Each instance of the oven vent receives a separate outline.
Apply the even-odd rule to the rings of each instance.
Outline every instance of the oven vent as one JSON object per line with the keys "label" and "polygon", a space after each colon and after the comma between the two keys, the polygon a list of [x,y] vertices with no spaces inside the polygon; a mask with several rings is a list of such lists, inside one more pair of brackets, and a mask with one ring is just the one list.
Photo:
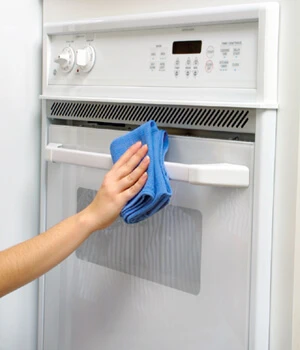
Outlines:
{"label": "oven vent", "polygon": [[131,104],[103,103],[97,102],[81,102],[49,101],[48,108],[48,116],[51,118],[69,120],[79,120],[109,123],[138,125],[150,120],[154,120],[159,126],[168,127],[193,129],[222,130],[239,130],[245,132],[254,132],[254,122],[255,118],[251,117],[251,113],[250,109],[206,107],[153,105]]}

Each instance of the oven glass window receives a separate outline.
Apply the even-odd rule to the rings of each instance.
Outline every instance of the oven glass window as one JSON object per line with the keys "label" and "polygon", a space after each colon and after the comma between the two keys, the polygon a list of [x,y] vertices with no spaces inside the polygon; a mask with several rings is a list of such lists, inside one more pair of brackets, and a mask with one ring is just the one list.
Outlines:
{"label": "oven glass window", "polygon": [[[80,246],[76,253],[77,257],[83,260],[170,287],[196,295],[200,293],[201,257],[202,215],[198,210],[169,205],[153,216],[137,224],[131,225],[125,224],[120,217],[112,226],[104,230],[96,232]],[[92,200],[96,194],[94,190],[79,188],[77,192],[77,211],[84,209]]]}

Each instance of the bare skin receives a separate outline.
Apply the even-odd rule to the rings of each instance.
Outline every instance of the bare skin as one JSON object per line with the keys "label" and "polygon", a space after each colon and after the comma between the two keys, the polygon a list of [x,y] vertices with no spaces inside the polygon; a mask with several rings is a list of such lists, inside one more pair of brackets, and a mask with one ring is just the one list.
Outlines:
{"label": "bare skin", "polygon": [[147,170],[150,160],[146,155],[148,149],[146,145],[142,146],[140,142],[130,147],[106,175],[102,184],[95,198],[91,204],[82,211],[68,218],[41,234],[31,239],[0,252],[0,298],[41,276],[66,258],[84,242],[94,231],[104,229],[114,222],[127,202],[135,196],[143,187],[147,180]]}

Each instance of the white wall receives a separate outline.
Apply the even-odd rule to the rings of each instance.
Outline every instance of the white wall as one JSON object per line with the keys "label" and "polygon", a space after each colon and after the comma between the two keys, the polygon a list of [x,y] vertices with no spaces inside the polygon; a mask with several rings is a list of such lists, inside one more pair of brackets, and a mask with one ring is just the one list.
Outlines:
{"label": "white wall", "polygon": [[[0,31],[1,35],[0,72],[0,162],[1,166],[0,179],[0,191],[1,195],[0,208],[0,250],[27,239],[38,234],[39,194],[39,156],[40,106],[38,97],[41,85],[41,45],[42,17],[41,0],[0,1]],[[37,310],[37,283],[35,282],[5,297],[0,300],[0,350],[35,350],[36,346]]]}
{"label": "white wall", "polygon": [[[298,46],[299,38],[296,32],[299,20],[297,16],[298,12],[296,7],[299,0],[284,0],[278,1],[281,6],[281,24],[279,64],[280,62],[279,75],[279,112],[277,128],[277,155],[276,159],[274,225],[274,237],[272,267],[271,323],[270,350],[290,350],[292,346],[293,284],[294,272],[294,254],[296,207],[296,200],[298,133],[298,86],[296,78],[299,73],[299,50]],[[163,0],[116,0],[112,1],[102,0],[44,0],[45,22],[55,21],[72,20],[87,18],[144,12],[153,12],[157,11],[241,3],[260,2],[260,0],[228,0],[228,3],[224,0]]]}
{"label": "white wall", "polygon": [[[300,350],[300,155],[299,157],[298,177],[297,204],[297,214],[298,214],[296,231],[295,250],[295,259],[294,261],[295,265],[294,276],[294,293],[293,316],[293,350]],[[299,119],[300,117],[300,111],[299,113]],[[300,148],[299,150],[299,156],[300,154]],[[300,101],[300,95],[299,98]],[[300,134],[300,129],[299,132]]]}
{"label": "white wall", "polygon": [[[298,159],[298,178],[297,201],[297,213],[296,230],[295,249],[294,272],[294,293],[293,316],[293,350],[300,350],[300,144],[299,142]],[[298,96],[299,106],[299,120],[300,118],[300,92]],[[300,14],[300,1],[298,1],[298,6],[297,13]],[[300,25],[298,28],[298,38],[300,37]],[[300,41],[298,40],[298,50],[300,46]],[[299,130],[299,136],[300,134],[300,128]],[[300,82],[300,74],[299,77]]]}

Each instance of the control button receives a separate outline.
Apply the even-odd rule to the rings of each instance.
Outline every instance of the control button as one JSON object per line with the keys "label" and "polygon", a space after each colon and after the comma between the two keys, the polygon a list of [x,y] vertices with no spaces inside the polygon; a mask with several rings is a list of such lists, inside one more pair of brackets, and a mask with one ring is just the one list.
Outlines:
{"label": "control button", "polygon": [[215,50],[213,46],[209,46],[206,51],[206,54],[208,58],[212,58],[214,55]]}
{"label": "control button", "polygon": [[197,57],[194,59],[193,65],[196,66],[200,65],[199,64],[199,61]]}
{"label": "control button", "polygon": [[198,69],[194,69],[193,72],[193,76],[196,78],[199,72]]}
{"label": "control button", "polygon": [[88,46],[82,49],[78,49],[76,52],[76,63],[82,71],[86,73],[90,72],[93,67],[95,63],[96,56],[94,48],[92,46]]}
{"label": "control button", "polygon": [[165,65],[166,67],[165,62],[160,62],[159,69],[159,71],[165,71]]}
{"label": "control button", "polygon": [[186,62],[186,65],[189,66],[191,65],[191,60],[189,57]]}
{"label": "control button", "polygon": [[150,67],[149,67],[151,71],[154,71],[156,68],[156,63],[155,62],[151,62],[150,65]]}
{"label": "control button", "polygon": [[57,57],[54,61],[54,62],[59,64],[60,68],[65,72],[67,73],[71,71],[73,69],[75,61],[75,57],[74,50],[70,47],[65,47],[63,50]]}
{"label": "control button", "polygon": [[233,50],[233,55],[235,59],[240,58],[241,52],[241,48],[239,47],[234,47]]}
{"label": "control button", "polygon": [[186,74],[187,77],[189,77],[191,72],[190,70],[186,70],[185,74]]}
{"label": "control button", "polygon": [[151,51],[150,56],[151,61],[155,61],[156,59],[156,51]]}
{"label": "control button", "polygon": [[179,68],[180,66],[180,61],[178,57],[175,62],[175,68]]}
{"label": "control button", "polygon": [[229,61],[227,60],[222,60],[219,62],[220,66],[220,71],[227,71],[228,69]]}
{"label": "control button", "polygon": [[209,60],[208,60],[205,65],[205,69],[207,73],[211,73],[213,69],[214,65],[213,66],[213,61]]}
{"label": "control button", "polygon": [[160,54],[160,60],[166,60],[166,51],[161,51]]}
{"label": "control button", "polygon": [[179,76],[180,72],[180,70],[176,70],[175,69],[174,74],[176,78]]}
{"label": "control button", "polygon": [[232,67],[233,71],[239,71],[240,69],[240,62],[239,61],[236,61],[232,62]]}
{"label": "control button", "polygon": [[220,51],[223,56],[223,58],[227,58],[230,52],[230,48],[229,48],[225,46],[226,47],[222,47],[220,50]]}

